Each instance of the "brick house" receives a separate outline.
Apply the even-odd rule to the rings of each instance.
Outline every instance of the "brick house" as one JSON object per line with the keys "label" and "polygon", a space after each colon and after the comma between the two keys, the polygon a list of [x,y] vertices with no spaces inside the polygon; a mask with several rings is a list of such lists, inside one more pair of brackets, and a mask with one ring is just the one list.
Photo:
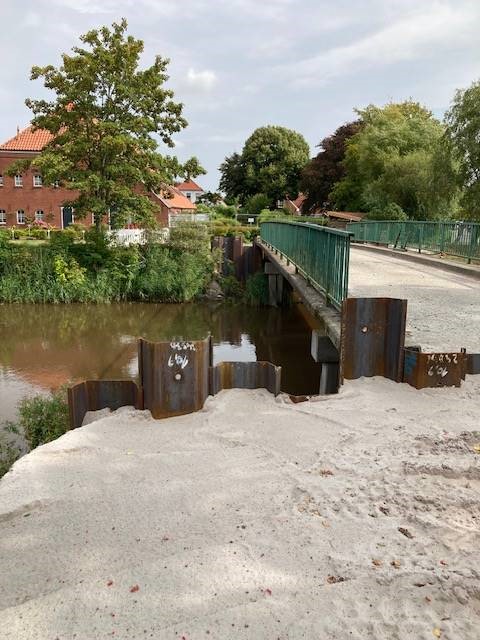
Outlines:
{"label": "brick house", "polygon": [[[63,206],[64,202],[75,199],[76,195],[75,191],[44,184],[41,176],[33,167],[21,175],[12,177],[6,175],[6,168],[16,160],[35,157],[52,139],[52,133],[39,129],[35,130],[30,126],[20,131],[11,139],[0,145],[0,228],[16,226],[21,227],[34,223],[41,224],[45,223],[53,227],[62,229],[75,222],[74,209]],[[195,204],[174,187],[168,187],[162,194],[148,193],[150,200],[158,206],[157,222],[163,227],[169,226],[170,217],[180,213],[193,213],[196,209]],[[89,225],[93,223],[93,220],[84,219],[78,222]]]}
{"label": "brick house", "polygon": [[179,183],[175,185],[176,189],[189,200],[194,204],[198,198],[206,192],[196,183],[192,180],[186,180],[185,182]]}

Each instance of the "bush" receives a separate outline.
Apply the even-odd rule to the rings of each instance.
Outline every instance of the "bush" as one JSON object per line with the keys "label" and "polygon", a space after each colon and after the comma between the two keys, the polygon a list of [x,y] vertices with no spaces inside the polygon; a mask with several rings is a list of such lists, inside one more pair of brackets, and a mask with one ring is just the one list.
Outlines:
{"label": "bush", "polygon": [[41,445],[51,441],[64,434],[69,428],[69,420],[68,405],[66,399],[64,389],[47,396],[36,396],[32,398],[25,398],[20,402],[18,410],[19,416],[17,423],[15,425],[16,430],[25,437],[30,449],[33,449]]}
{"label": "bush", "polygon": [[372,220],[376,220],[380,221],[385,220],[397,220],[401,221],[409,219],[408,217],[402,208],[398,204],[391,202],[383,206],[377,206],[371,209],[371,211],[366,215],[367,219]]}
{"label": "bush", "polygon": [[246,282],[246,288],[245,295],[247,303],[253,306],[261,306],[268,305],[269,299],[268,277],[263,272],[258,272],[248,278]]}
{"label": "bush", "polygon": [[246,203],[245,208],[248,214],[255,216],[260,214],[264,210],[268,208],[270,203],[270,198],[264,194],[259,193],[255,195],[248,199]]}
{"label": "bush", "polygon": [[0,478],[7,473],[10,468],[19,457],[20,457],[21,453],[20,449],[13,442],[7,438],[6,434],[0,433]]}

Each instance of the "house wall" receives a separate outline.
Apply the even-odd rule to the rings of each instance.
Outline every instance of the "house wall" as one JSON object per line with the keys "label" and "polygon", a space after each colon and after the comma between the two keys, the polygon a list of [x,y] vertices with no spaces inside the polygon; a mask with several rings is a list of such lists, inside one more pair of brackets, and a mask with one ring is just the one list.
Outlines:
{"label": "house wall", "polygon": [[[23,174],[23,187],[15,187],[14,177],[6,176],[6,168],[18,159],[35,157],[35,153],[16,153],[0,151],[0,173],[3,177],[3,186],[0,186],[0,210],[6,210],[6,224],[0,224],[0,228],[16,226],[21,228],[34,221],[36,210],[44,210],[44,222],[56,228],[62,228],[62,211],[63,203],[77,197],[77,192],[61,188],[56,188],[49,186],[33,187],[33,177],[37,172],[29,170]],[[150,199],[158,208],[157,221],[161,227],[168,227],[168,208],[160,204],[157,198],[152,194],[148,194]],[[17,210],[25,210],[26,224],[17,224]],[[77,221],[89,226],[93,221],[89,218]]]}
{"label": "house wall", "polygon": [[14,178],[6,175],[6,168],[15,161],[23,158],[30,157],[35,154],[17,154],[9,152],[0,152],[0,173],[3,177],[3,186],[0,186],[0,208],[6,211],[7,224],[0,227],[16,226],[21,227],[26,225],[17,224],[16,210],[24,210],[28,222],[33,222],[36,210],[43,210],[45,222],[60,229],[62,225],[61,208],[64,202],[70,200],[76,196],[75,192],[64,189],[45,186],[33,187],[33,177],[37,172],[29,170],[23,174],[23,187],[14,187]]}
{"label": "house wall", "polygon": [[[203,190],[186,190],[180,189],[181,193],[186,197],[194,204],[197,200],[204,192]],[[189,198],[187,194],[191,194]]]}

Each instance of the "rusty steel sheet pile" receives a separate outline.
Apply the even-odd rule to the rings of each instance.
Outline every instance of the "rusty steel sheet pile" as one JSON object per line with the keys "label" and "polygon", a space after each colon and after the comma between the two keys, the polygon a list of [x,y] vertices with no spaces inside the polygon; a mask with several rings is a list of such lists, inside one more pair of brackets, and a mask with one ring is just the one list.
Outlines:
{"label": "rusty steel sheet pile", "polygon": [[274,365],[269,362],[223,362],[210,369],[210,391],[213,396],[224,389],[231,389],[235,388],[252,389],[265,388],[271,393],[276,396],[280,393],[281,375],[281,368]]}
{"label": "rusty steel sheet pile", "polygon": [[364,376],[369,377],[379,375],[399,382],[403,381],[403,350],[405,338],[405,332],[407,305],[407,300],[388,298],[347,298],[342,304],[341,338],[341,382],[345,379],[356,379]]}
{"label": "rusty steel sheet pile", "polygon": [[452,386],[459,387],[467,372],[467,355],[464,350],[459,352],[439,353],[425,353],[415,350],[405,349],[404,366],[404,381],[418,389],[430,387],[445,387]]}

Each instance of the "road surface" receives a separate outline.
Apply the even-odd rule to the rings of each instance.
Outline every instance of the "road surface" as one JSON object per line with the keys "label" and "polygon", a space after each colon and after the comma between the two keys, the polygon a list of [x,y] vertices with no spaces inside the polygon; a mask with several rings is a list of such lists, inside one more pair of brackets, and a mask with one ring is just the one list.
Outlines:
{"label": "road surface", "polygon": [[470,353],[480,353],[480,280],[461,274],[437,268],[374,251],[366,251],[352,246],[350,261],[349,295],[357,297],[383,297],[406,298],[408,302],[406,345],[421,345],[424,351],[456,351],[465,346]]}

